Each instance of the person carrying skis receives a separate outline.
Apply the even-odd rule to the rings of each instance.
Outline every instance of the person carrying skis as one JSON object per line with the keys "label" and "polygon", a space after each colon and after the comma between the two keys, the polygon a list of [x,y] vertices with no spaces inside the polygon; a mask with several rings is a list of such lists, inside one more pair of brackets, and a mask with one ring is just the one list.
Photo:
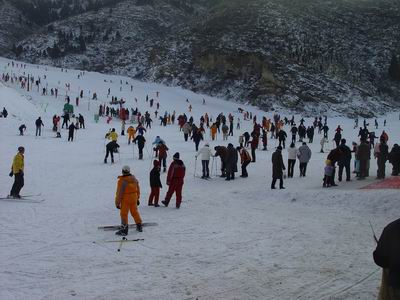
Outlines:
{"label": "person carrying skis", "polygon": [[139,134],[133,141],[133,143],[137,143],[138,147],[139,155],[139,160],[142,160],[143,158],[143,149],[145,145],[146,140],[142,134]]}
{"label": "person carrying skis", "polygon": [[158,203],[159,201],[160,188],[162,188],[162,186],[160,178],[160,163],[158,160],[154,160],[153,163],[153,168],[150,173],[150,182],[151,192],[149,196],[148,202],[148,206],[160,207]]}
{"label": "person carrying skis", "polygon": [[283,182],[283,171],[285,170],[285,166],[283,160],[281,150],[282,152],[282,147],[278,146],[275,151],[272,155],[272,177],[273,179],[271,185],[271,189],[275,189],[275,185],[277,180],[279,179],[280,181],[280,189],[284,189]]}
{"label": "person carrying skis", "polygon": [[205,179],[210,178],[209,173],[209,164],[210,158],[212,155],[212,153],[208,143],[206,143],[198,152],[195,156],[196,161],[199,156],[202,164],[202,177],[200,178]]}
{"label": "person carrying skis", "polygon": [[109,154],[111,157],[111,163],[114,163],[114,157],[113,153],[117,151],[114,150],[116,150],[120,147],[117,143],[116,141],[110,141],[106,146],[106,155],[104,159],[104,162],[106,165]]}
{"label": "person carrying skis", "polygon": [[182,189],[183,187],[186,168],[182,160],[180,160],[180,155],[178,151],[173,157],[173,161],[170,166],[168,171],[167,180],[167,184],[169,188],[165,197],[165,200],[161,203],[166,207],[168,207],[170,201],[173,194],[176,193],[176,208],[179,209],[182,201]]}
{"label": "person carrying skis", "polygon": [[36,136],[39,136],[37,135],[41,136],[41,127],[45,125],[43,123],[40,116],[35,122],[36,128]]}
{"label": "person carrying skis", "polygon": [[10,177],[14,176],[14,182],[9,196],[13,198],[21,198],[20,193],[21,190],[24,185],[24,156],[25,148],[21,146],[19,147],[18,148],[18,152],[14,157],[13,162],[11,167],[11,171],[9,175]]}
{"label": "person carrying skis", "polygon": [[128,235],[128,231],[129,227],[128,222],[128,213],[130,212],[136,224],[137,231],[142,232],[142,220],[140,215],[138,211],[138,206],[140,203],[140,189],[138,181],[135,176],[130,173],[130,167],[125,165],[122,169],[122,175],[118,177],[117,189],[116,191],[115,202],[116,208],[120,210],[121,224],[120,230],[116,232],[116,235],[124,236]]}

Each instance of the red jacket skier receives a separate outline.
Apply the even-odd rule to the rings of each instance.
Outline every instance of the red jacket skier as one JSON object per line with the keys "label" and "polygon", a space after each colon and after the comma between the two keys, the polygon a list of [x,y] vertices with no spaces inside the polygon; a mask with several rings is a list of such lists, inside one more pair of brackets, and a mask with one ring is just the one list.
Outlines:
{"label": "red jacket skier", "polygon": [[173,155],[173,161],[170,166],[168,171],[167,180],[167,184],[169,188],[165,197],[165,200],[161,202],[167,207],[174,192],[176,193],[176,208],[179,210],[182,199],[182,188],[184,183],[185,171],[185,166],[183,162],[180,158],[179,151]]}

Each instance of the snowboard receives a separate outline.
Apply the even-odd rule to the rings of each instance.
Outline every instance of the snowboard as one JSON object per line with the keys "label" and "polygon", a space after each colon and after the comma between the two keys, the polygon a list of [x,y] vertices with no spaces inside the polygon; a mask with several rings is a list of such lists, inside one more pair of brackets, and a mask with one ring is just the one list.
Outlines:
{"label": "snowboard", "polygon": [[[112,225],[108,226],[100,226],[99,225],[98,230],[111,231],[119,230],[120,229],[120,225]],[[158,224],[159,223],[151,222],[145,222],[141,224],[143,227],[150,226],[157,226]],[[131,229],[135,229],[136,228],[136,224],[129,224],[129,228]]]}

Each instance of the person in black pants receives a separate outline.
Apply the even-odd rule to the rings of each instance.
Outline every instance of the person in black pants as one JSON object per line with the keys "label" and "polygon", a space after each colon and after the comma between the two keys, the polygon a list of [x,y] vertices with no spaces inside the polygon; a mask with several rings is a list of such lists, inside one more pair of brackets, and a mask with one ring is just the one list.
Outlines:
{"label": "person in black pants", "polygon": [[108,156],[110,155],[111,157],[111,163],[114,163],[114,157],[113,153],[116,152],[114,151],[120,147],[117,143],[116,141],[110,141],[106,146],[106,155],[104,159],[104,163],[107,163]]}
{"label": "person in black pants", "polygon": [[74,137],[74,130],[78,129],[77,128],[74,123],[71,123],[68,128],[69,129],[68,140],[69,141],[73,141]]}
{"label": "person in black pants", "polygon": [[20,191],[24,185],[24,155],[25,149],[21,145],[18,149],[18,153],[14,156],[13,163],[11,168],[10,177],[14,176],[14,182],[12,188],[10,192],[10,196],[14,198],[21,198],[20,194]]}
{"label": "person in black pants", "polygon": [[143,149],[145,145],[146,140],[145,139],[143,136],[144,135],[139,134],[133,141],[133,143],[137,143],[138,147],[139,155],[139,159],[142,160],[143,158]]}
{"label": "person in black pants", "polygon": [[351,150],[346,144],[346,140],[342,138],[339,148],[342,154],[340,159],[338,163],[339,167],[338,181],[342,181],[343,170],[345,169],[346,173],[346,181],[350,181],[351,175],[350,167],[351,163]]}
{"label": "person in black pants", "polygon": [[39,136],[37,135],[41,136],[41,127],[45,125],[43,123],[40,116],[35,122],[36,128],[36,136]]}
{"label": "person in black pants", "polygon": [[284,189],[283,182],[283,172],[285,169],[281,152],[283,147],[279,146],[278,146],[276,150],[272,155],[272,161],[273,169],[272,167],[273,173],[272,175],[273,179],[271,185],[271,189],[275,189],[275,185],[277,180],[279,179],[280,181],[280,189]]}

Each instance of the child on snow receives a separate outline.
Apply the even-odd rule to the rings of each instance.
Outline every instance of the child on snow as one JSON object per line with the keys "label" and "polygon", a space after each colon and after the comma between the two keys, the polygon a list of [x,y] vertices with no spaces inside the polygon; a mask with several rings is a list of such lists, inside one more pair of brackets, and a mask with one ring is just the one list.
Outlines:
{"label": "child on snow", "polygon": [[332,166],[332,164],[330,160],[326,160],[326,165],[324,169],[324,176],[323,183],[323,187],[330,187],[332,184],[333,174],[334,170],[334,166]]}

